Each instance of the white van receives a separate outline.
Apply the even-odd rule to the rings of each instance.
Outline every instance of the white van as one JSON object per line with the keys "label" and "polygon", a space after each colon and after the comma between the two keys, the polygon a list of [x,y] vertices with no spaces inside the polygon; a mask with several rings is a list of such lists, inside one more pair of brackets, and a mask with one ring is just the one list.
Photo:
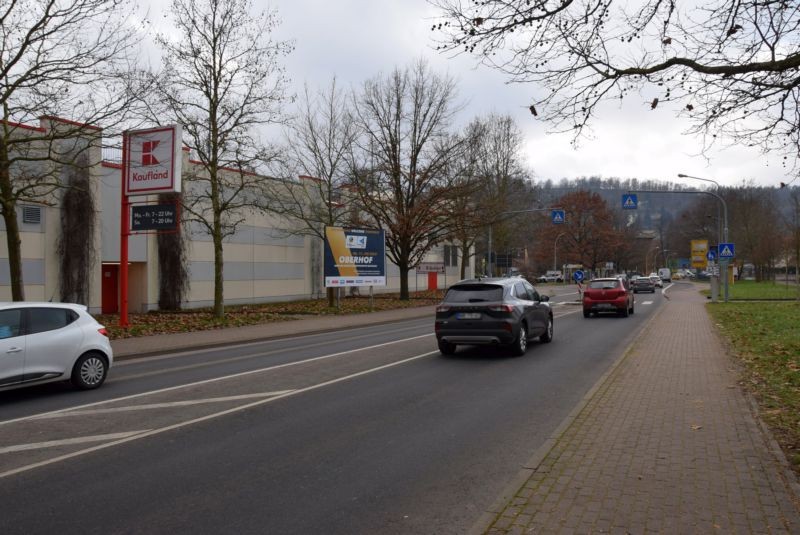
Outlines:
{"label": "white van", "polygon": [[658,273],[658,274],[662,281],[670,283],[672,278],[671,270],[669,268],[663,267],[665,268],[659,268]]}

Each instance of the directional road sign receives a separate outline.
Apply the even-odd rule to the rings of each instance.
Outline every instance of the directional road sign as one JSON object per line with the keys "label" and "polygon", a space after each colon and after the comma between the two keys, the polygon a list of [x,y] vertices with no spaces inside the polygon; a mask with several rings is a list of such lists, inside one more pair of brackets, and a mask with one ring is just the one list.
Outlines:
{"label": "directional road sign", "polygon": [[584,275],[583,271],[579,270],[578,270],[573,273],[573,277],[576,282],[580,282],[584,279]]}
{"label": "directional road sign", "polygon": [[720,243],[718,251],[719,257],[721,260],[734,258],[735,254],[735,247],[734,243]]}
{"label": "directional road sign", "polygon": [[555,224],[563,224],[565,221],[565,210],[552,210],[551,215],[552,222]]}
{"label": "directional road sign", "polygon": [[622,209],[638,209],[638,198],[637,194],[633,194],[629,193],[630,194],[622,194]]}
{"label": "directional road sign", "polygon": [[707,260],[710,262],[714,262],[716,259],[716,251],[713,249],[709,249],[706,255]]}

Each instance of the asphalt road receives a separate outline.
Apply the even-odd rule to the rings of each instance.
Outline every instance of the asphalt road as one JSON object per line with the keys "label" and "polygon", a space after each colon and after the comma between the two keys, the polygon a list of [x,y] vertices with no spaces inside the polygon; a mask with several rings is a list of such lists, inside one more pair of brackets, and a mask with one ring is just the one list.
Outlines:
{"label": "asphalt road", "polygon": [[[443,358],[437,351],[430,318],[296,338],[121,362],[102,390],[79,394],[59,385],[0,393],[0,533],[351,533],[464,533],[496,498],[521,467],[624,350],[662,301],[661,293],[636,295],[636,314],[628,319],[611,316],[583,319],[578,306],[560,303],[576,296],[555,295],[555,340],[550,344],[532,343],[526,355],[518,358],[492,348],[460,348],[455,356]],[[571,287],[558,287],[557,294],[569,294]]]}

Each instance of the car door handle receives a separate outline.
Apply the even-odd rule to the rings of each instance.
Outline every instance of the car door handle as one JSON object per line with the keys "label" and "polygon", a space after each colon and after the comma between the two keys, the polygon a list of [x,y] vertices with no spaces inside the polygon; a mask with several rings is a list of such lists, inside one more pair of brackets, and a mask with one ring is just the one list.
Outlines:
{"label": "car door handle", "polygon": [[11,347],[7,352],[8,353],[14,353],[21,352],[22,350],[22,348]]}

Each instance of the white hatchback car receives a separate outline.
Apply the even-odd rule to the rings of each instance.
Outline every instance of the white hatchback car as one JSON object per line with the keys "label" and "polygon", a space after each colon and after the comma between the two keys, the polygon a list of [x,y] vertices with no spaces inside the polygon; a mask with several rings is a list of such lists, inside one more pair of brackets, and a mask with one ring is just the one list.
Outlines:
{"label": "white hatchback car", "polygon": [[113,362],[113,355],[106,329],[91,316],[84,305],[76,304],[41,302],[0,302],[0,391],[46,382],[70,380],[76,388],[85,390],[97,388],[102,385]]}

